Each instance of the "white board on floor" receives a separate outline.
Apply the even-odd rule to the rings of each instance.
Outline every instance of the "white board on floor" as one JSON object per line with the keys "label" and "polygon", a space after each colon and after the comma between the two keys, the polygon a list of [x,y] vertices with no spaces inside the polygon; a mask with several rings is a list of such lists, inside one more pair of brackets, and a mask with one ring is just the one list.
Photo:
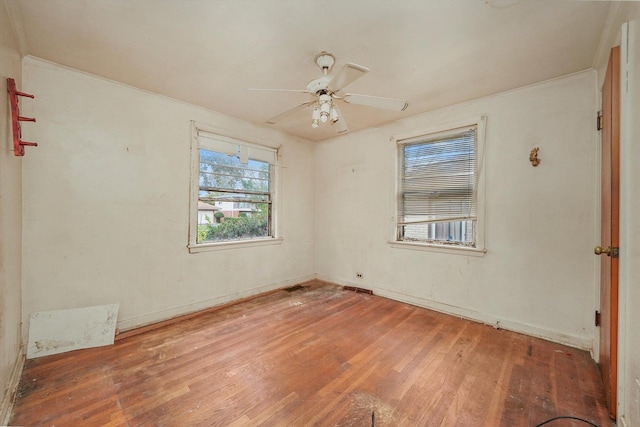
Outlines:
{"label": "white board on floor", "polygon": [[104,305],[72,309],[31,313],[30,317],[27,355],[28,359],[80,349],[104,346],[113,344],[115,333],[119,304]]}

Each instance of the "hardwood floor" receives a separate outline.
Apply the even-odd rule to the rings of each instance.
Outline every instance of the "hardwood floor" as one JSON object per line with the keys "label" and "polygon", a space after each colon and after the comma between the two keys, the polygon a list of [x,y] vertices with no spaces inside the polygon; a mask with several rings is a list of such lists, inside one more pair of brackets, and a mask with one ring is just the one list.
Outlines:
{"label": "hardwood floor", "polygon": [[[559,414],[584,418],[602,427],[611,425],[597,368],[586,352],[378,297],[345,290],[313,281],[296,290],[280,291],[118,341],[111,346],[28,360],[21,380],[11,425],[46,426],[112,425],[203,426],[372,426],[372,415],[377,426],[534,426]],[[561,420],[548,426],[586,426],[582,422]]]}

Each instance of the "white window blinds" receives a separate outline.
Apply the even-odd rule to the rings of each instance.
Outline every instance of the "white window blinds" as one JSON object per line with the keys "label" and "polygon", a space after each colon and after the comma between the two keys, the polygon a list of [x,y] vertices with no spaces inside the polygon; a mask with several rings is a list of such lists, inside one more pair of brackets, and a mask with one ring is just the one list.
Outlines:
{"label": "white window blinds", "polygon": [[402,227],[409,224],[418,224],[476,220],[476,146],[477,126],[456,129],[437,134],[400,141],[399,160],[398,226]]}
{"label": "white window blinds", "polygon": [[202,131],[198,131],[198,141],[199,147],[233,156],[238,156],[242,164],[246,164],[248,159],[266,162],[270,164],[276,164],[277,150],[273,148],[258,146],[247,142],[235,140],[231,138],[218,135]]}

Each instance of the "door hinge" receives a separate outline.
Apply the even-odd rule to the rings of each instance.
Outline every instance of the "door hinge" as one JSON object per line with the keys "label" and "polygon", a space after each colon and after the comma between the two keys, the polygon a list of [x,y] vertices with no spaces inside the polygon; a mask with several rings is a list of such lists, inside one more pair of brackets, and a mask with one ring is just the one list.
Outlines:
{"label": "door hinge", "polygon": [[595,311],[595,325],[596,327],[600,326],[601,322],[601,313],[599,311]]}
{"label": "door hinge", "polygon": [[597,129],[598,131],[602,130],[603,126],[602,125],[602,111],[598,111],[597,116]]}
{"label": "door hinge", "polygon": [[618,247],[614,247],[612,248],[612,252],[611,254],[612,258],[619,258],[619,249]]}

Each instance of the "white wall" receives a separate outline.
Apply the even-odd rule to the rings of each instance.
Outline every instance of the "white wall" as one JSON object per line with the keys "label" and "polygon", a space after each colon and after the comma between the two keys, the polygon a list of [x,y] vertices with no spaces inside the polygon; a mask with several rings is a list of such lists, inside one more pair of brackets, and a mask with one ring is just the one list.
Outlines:
{"label": "white wall", "polygon": [[[28,138],[39,143],[24,160],[23,315],[25,319],[33,312],[116,303],[120,303],[119,328],[127,329],[315,277],[314,256],[314,144],[265,128],[36,59],[28,57],[23,60],[25,89],[37,96],[31,112],[39,121],[29,128]],[[273,146],[281,146],[281,201],[280,211],[282,244],[191,254],[187,250],[189,214],[191,120],[220,128],[238,138],[252,138]]]}
{"label": "white wall", "polygon": [[[596,72],[589,71],[417,116],[383,127],[355,133],[320,144],[317,151],[317,266],[319,278],[373,289],[375,293],[494,324],[499,321],[502,327],[589,349],[593,346],[597,259],[593,254],[596,230],[597,183],[596,178]],[[485,229],[487,253],[482,257],[393,248],[386,242],[391,239],[395,213],[395,144],[389,137],[423,130],[443,123],[483,115],[487,116],[485,151],[486,195]],[[539,146],[540,167],[533,168],[528,159],[530,150]],[[363,273],[363,279],[356,279],[356,272]]]}
{"label": "white wall", "polygon": [[22,87],[20,58],[17,42],[12,34],[10,21],[4,3],[0,7],[0,85],[2,97],[0,104],[0,253],[0,385],[2,394],[0,396],[0,424],[6,424],[16,378],[22,365],[20,328],[21,322],[21,236],[22,220],[21,216],[22,194],[21,176],[23,159],[13,155],[13,143],[11,125],[11,115],[6,90],[6,78],[15,78],[18,89]]}

